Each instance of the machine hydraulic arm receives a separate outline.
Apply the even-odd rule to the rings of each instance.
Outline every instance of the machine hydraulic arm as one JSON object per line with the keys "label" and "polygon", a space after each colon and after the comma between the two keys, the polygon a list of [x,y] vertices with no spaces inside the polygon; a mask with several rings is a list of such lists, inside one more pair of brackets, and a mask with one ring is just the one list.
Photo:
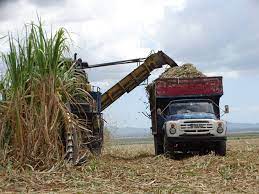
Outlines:
{"label": "machine hydraulic arm", "polygon": [[176,62],[164,53],[162,51],[158,51],[157,53],[152,54],[146,58],[142,64],[135,69],[125,77],[104,93],[101,97],[101,109],[102,111],[112,104],[115,101],[119,98],[125,93],[127,92],[128,93],[140,84],[149,77],[151,72],[155,69],[160,68],[164,65],[167,64],[172,67],[177,66]]}

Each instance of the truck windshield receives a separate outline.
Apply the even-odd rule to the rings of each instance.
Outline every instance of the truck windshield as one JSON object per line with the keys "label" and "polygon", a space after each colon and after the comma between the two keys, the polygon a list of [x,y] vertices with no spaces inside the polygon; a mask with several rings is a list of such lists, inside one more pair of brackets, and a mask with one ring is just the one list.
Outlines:
{"label": "truck windshield", "polygon": [[213,107],[213,104],[209,102],[175,102],[177,103],[172,103],[169,107],[169,111],[171,115],[176,114],[193,113],[210,113],[215,114]]}

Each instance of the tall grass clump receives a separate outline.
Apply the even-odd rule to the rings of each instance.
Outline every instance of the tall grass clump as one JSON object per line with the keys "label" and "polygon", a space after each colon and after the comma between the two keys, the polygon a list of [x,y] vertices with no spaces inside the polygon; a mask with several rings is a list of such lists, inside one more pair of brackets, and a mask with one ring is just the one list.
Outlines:
{"label": "tall grass clump", "polygon": [[38,24],[31,23],[25,26],[25,32],[22,38],[16,38],[11,34],[7,35],[9,46],[9,52],[2,54],[2,61],[6,64],[7,70],[5,75],[1,82],[1,88],[2,99],[0,103],[0,113],[1,117],[0,126],[0,149],[6,153],[5,160],[10,159],[21,165],[28,164],[34,167],[46,167],[58,162],[64,158],[65,150],[62,136],[69,130],[71,130],[71,126],[79,125],[78,121],[69,111],[67,104],[75,101],[74,97],[82,94],[87,92],[81,87],[83,83],[83,79],[79,79],[79,74],[75,71],[73,62],[65,60],[65,55],[69,53],[69,45],[70,41],[68,32],[63,28],[58,29],[55,33],[47,33],[44,29],[42,24],[39,20]]}

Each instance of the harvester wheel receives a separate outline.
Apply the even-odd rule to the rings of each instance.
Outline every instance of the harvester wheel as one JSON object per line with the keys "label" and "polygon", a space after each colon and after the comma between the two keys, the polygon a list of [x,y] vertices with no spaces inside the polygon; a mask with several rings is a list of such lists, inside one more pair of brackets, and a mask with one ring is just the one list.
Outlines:
{"label": "harvester wheel", "polygon": [[97,140],[93,142],[88,145],[88,147],[90,151],[93,155],[98,156],[101,154],[102,148],[102,142],[99,140]]}
{"label": "harvester wheel", "polygon": [[103,142],[104,138],[103,137],[103,133],[104,123],[102,117],[100,115],[96,115],[94,118],[93,127],[93,137],[90,139],[92,139],[88,145],[88,147],[92,154],[96,156],[100,155],[102,150]]}

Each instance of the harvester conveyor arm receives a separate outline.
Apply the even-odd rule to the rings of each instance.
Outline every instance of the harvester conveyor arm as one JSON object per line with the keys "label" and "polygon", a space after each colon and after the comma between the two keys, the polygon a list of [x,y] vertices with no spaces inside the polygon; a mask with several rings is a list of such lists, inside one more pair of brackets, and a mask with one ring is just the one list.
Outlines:
{"label": "harvester conveyor arm", "polygon": [[114,65],[123,64],[133,63],[142,62],[146,59],[144,58],[135,58],[137,59],[133,59],[120,61],[105,63],[97,64],[86,67],[88,68],[92,68],[101,67]]}
{"label": "harvester conveyor arm", "polygon": [[157,53],[152,54],[146,58],[144,62],[125,77],[108,90],[102,95],[101,99],[101,103],[102,111],[112,104],[115,101],[119,98],[125,93],[127,92],[128,93],[140,84],[149,77],[151,72],[155,69],[160,68],[164,65],[167,64],[172,67],[177,66],[176,62],[164,53],[162,51],[158,51]]}

